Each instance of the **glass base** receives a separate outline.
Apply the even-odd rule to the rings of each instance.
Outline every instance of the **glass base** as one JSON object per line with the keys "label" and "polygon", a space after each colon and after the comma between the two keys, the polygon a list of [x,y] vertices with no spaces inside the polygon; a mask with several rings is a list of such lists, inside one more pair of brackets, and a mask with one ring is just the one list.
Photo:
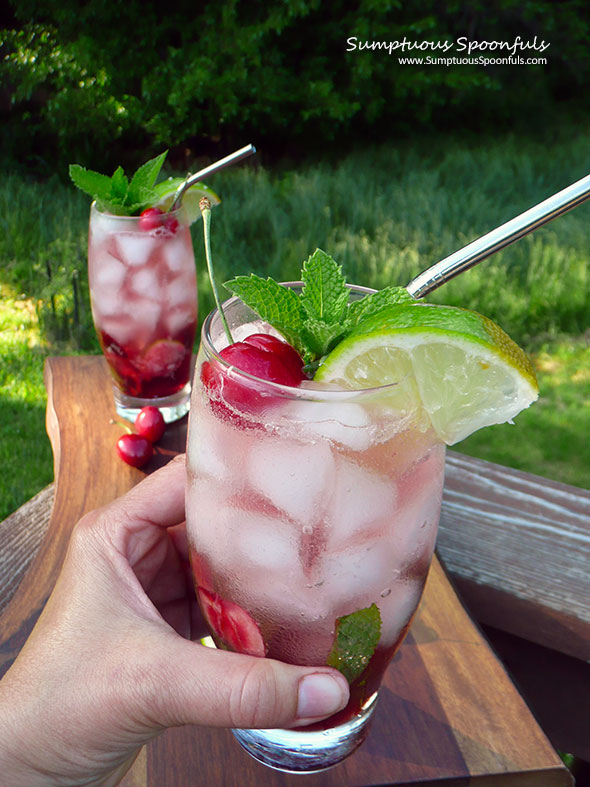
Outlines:
{"label": "glass base", "polygon": [[133,397],[123,393],[120,389],[113,385],[114,396],[116,411],[118,415],[134,423],[137,414],[144,406],[153,406],[158,408],[161,412],[165,422],[170,423],[180,419],[189,411],[191,388],[189,382],[181,390],[174,394],[166,397],[149,399]]}
{"label": "glass base", "polygon": [[256,760],[274,769],[291,773],[310,773],[324,770],[337,764],[350,755],[365,740],[378,697],[376,692],[366,702],[360,712],[348,722],[335,727],[317,731],[308,731],[304,728],[288,730],[284,729],[253,730],[247,729],[231,730],[241,746]]}

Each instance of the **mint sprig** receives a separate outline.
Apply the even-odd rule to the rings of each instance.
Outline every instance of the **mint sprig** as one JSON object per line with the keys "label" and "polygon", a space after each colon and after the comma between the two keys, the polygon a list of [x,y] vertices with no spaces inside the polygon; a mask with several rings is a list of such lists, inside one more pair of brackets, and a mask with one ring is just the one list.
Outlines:
{"label": "mint sprig", "polygon": [[249,276],[239,276],[225,283],[225,287],[237,296],[263,320],[273,326],[302,356],[310,372],[314,372],[321,359],[328,353],[364,320],[382,310],[402,302],[417,303],[404,288],[391,286],[349,304],[349,291],[341,268],[330,255],[319,248],[303,263],[301,275],[303,285],[300,295],[270,278],[264,279],[253,274]]}
{"label": "mint sprig", "polygon": [[92,197],[96,202],[99,210],[117,215],[138,215],[146,208],[158,201],[158,193],[155,189],[155,183],[167,154],[166,151],[139,167],[130,180],[124,172],[123,168],[119,166],[111,177],[85,168],[75,164],[70,165],[69,174],[71,179],[77,187]]}
{"label": "mint sprig", "polygon": [[381,630],[381,616],[377,606],[374,602],[370,607],[358,610],[348,615],[338,618],[336,622],[336,637],[326,664],[339,670],[346,678],[350,684],[359,678],[370,662],[379,641]]}

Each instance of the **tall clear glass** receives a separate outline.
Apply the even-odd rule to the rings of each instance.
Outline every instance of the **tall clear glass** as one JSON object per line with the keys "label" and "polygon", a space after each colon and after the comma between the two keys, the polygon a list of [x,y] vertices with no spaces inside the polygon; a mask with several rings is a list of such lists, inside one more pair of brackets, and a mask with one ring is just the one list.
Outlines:
{"label": "tall clear glass", "polygon": [[[376,604],[382,621],[378,646],[360,675],[352,680],[349,706],[323,723],[292,730],[234,730],[235,737],[252,756],[271,767],[292,772],[311,772],[329,767],[348,756],[365,738],[384,672],[407,632],[424,588],[434,548],[442,495],[445,449],[414,402],[408,378],[380,388],[349,391],[310,382],[297,389],[267,382],[228,366],[218,353],[227,342],[216,311],[205,320],[193,385],[187,452],[187,529],[197,596],[217,646],[301,665],[325,665],[334,645],[338,619]],[[226,303],[225,312],[235,340],[270,329],[235,297]],[[368,291],[351,287],[352,299]]]}
{"label": "tall clear glass", "polygon": [[189,406],[192,351],[197,323],[197,287],[194,255],[189,227],[182,210],[153,218],[146,228],[139,217],[118,216],[100,212],[93,202],[90,214],[88,256],[90,294],[94,323],[102,349],[112,375],[116,411],[132,421],[143,406],[152,405],[160,408],[166,421],[173,421],[185,415]]}

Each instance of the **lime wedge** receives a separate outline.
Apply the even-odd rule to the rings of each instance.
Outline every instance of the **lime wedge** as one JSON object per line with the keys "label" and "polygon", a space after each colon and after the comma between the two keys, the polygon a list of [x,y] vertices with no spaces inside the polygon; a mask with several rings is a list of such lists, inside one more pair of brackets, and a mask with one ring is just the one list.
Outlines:
{"label": "lime wedge", "polygon": [[[221,201],[218,195],[204,183],[198,182],[184,193],[182,200],[182,206],[183,206],[190,224],[197,220],[201,215],[199,204],[201,198],[205,196],[210,199],[212,206],[218,205]],[[184,178],[176,177],[178,178],[169,178],[155,185],[154,190],[158,196],[153,206],[166,211],[170,208],[174,199],[174,196],[179,186],[184,182]]]}
{"label": "lime wedge", "polygon": [[482,427],[511,420],[538,398],[538,386],[531,362],[525,354],[496,323],[478,313],[458,308],[428,304],[407,304],[387,308],[366,320],[325,358],[314,378],[320,381],[335,383],[345,388],[370,388],[404,380],[410,373],[415,379],[417,392],[436,432],[450,446]]}

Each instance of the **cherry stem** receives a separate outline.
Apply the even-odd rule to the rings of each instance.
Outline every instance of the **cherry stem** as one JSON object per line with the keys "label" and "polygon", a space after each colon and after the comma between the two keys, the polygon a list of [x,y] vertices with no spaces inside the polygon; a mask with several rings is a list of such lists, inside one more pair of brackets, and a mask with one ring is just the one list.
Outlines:
{"label": "cherry stem", "polygon": [[207,197],[203,197],[200,201],[199,206],[202,214],[206,260],[209,277],[214,297],[226,335],[230,345],[234,343],[232,335],[223,310],[217,289],[213,272],[210,243],[211,202]]}
{"label": "cherry stem", "polygon": [[127,434],[134,434],[133,430],[129,424],[125,424],[112,418],[110,420],[110,424],[117,425],[121,427],[125,430]]}

